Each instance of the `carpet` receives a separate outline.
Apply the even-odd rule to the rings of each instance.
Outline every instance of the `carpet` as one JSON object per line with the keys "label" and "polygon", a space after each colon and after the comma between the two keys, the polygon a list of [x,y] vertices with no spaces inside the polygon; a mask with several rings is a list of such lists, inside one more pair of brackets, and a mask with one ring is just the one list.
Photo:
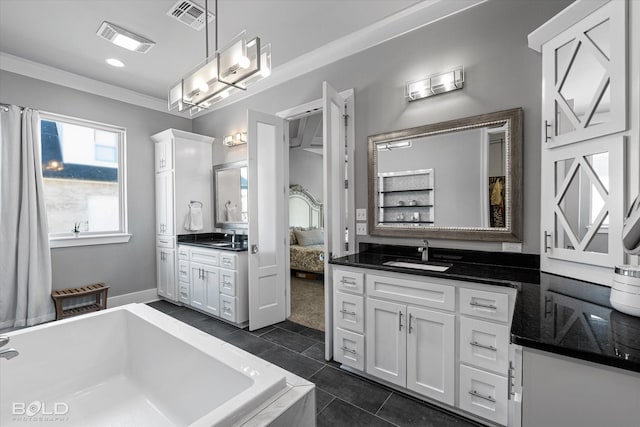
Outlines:
{"label": "carpet", "polygon": [[303,279],[291,276],[291,312],[290,321],[315,329],[324,331],[324,282],[321,280],[313,280]]}

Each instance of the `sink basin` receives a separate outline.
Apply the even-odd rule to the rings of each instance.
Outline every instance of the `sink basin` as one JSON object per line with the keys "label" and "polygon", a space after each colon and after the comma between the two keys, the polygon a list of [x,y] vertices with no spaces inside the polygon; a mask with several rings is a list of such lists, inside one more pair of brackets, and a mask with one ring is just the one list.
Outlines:
{"label": "sink basin", "polygon": [[440,264],[433,264],[421,262],[395,261],[389,261],[382,264],[384,265],[398,267],[418,269],[439,272],[443,272],[449,269],[452,265]]}

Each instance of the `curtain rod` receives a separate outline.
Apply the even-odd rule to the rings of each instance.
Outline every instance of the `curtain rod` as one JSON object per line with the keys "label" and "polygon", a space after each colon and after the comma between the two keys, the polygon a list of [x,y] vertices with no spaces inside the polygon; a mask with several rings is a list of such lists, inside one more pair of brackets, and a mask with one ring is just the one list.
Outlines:
{"label": "curtain rod", "polygon": [[[15,104],[12,104],[0,103],[0,108],[6,112],[9,111],[9,107]],[[24,110],[26,107],[19,106],[15,105],[22,110]]]}

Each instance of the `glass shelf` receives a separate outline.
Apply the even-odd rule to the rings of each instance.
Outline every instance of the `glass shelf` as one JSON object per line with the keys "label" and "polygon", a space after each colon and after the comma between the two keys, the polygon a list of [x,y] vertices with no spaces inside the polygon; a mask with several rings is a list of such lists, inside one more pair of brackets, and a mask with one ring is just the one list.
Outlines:
{"label": "glass shelf", "polygon": [[380,209],[384,209],[403,208],[424,208],[433,207],[432,203],[427,205],[405,205],[385,206],[379,206]]}

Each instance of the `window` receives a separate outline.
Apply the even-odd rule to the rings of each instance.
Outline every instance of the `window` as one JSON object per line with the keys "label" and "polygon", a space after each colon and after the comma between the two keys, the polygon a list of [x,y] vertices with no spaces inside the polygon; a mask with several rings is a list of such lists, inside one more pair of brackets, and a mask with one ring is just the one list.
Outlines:
{"label": "window", "polygon": [[45,202],[47,213],[51,247],[123,242],[128,240],[124,162],[125,129],[118,127],[46,113],[41,115],[42,169],[43,176]]}

